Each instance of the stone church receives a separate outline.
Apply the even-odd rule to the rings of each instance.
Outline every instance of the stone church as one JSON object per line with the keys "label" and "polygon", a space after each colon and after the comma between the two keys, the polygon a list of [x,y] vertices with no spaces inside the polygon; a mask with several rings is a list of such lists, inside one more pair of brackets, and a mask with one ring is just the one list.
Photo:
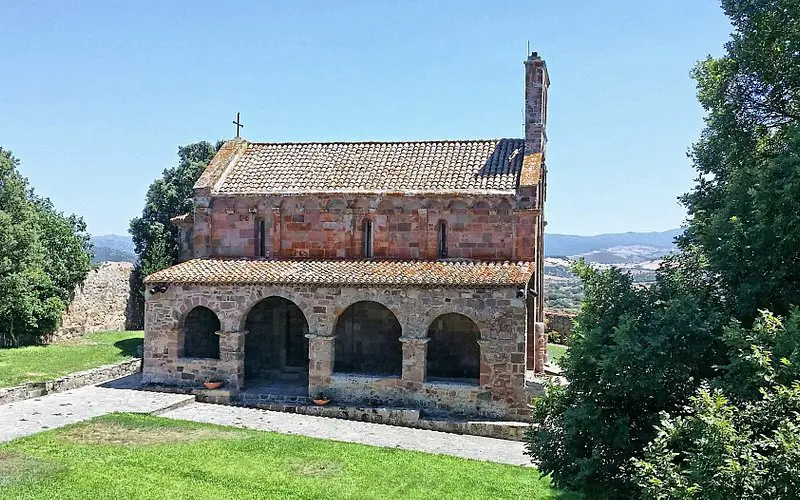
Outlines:
{"label": "stone church", "polygon": [[541,372],[546,359],[543,304],[543,246],[546,175],[545,159],[548,74],[544,60],[533,52],[524,63],[525,137],[521,139],[454,140],[397,142],[269,143],[234,139],[224,144],[194,186],[194,210],[172,220],[180,228],[181,263],[146,277],[144,383],[198,388],[207,379],[223,380],[230,393],[298,391],[307,397],[322,394],[339,404],[400,406],[492,418],[519,418],[527,415],[526,374]]}

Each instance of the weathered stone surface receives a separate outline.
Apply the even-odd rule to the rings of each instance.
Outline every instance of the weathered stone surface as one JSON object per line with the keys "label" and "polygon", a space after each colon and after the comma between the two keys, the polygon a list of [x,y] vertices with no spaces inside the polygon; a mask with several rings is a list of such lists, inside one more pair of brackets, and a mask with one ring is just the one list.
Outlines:
{"label": "weathered stone surface", "polygon": [[556,332],[556,336],[551,335],[551,337],[557,337],[562,344],[566,343],[571,337],[574,325],[576,314],[571,312],[558,310],[545,310],[545,316],[546,320],[545,323],[547,333]]}
{"label": "weathered stone surface", "polygon": [[79,336],[86,333],[106,331],[123,331],[137,322],[133,305],[130,295],[130,279],[134,264],[126,262],[104,262],[96,269],[92,270],[83,284],[76,287],[74,298],[62,318],[62,327],[50,337],[50,341],[62,340]]}
{"label": "weathered stone surface", "polygon": [[[517,289],[499,288],[483,290],[433,289],[406,289],[374,288],[370,289],[275,286],[229,286],[171,285],[164,293],[148,294],[146,305],[145,362],[144,377],[145,383],[199,386],[207,377],[225,380],[230,388],[240,388],[245,384],[243,356],[221,355],[227,350],[238,352],[241,348],[238,340],[226,350],[224,337],[242,338],[248,312],[264,298],[278,296],[292,301],[304,314],[309,328],[309,393],[327,391],[339,400],[349,402],[370,401],[382,404],[412,404],[422,408],[496,417],[524,417],[527,413],[524,389],[526,330],[530,313],[525,302],[516,299]],[[336,340],[333,336],[339,315],[351,305],[360,301],[378,302],[392,312],[402,327],[402,375],[393,377],[334,373]],[[441,314],[456,313],[468,317],[477,325],[480,336],[480,381],[478,385],[427,381],[425,375],[427,334],[431,323]],[[221,325],[220,359],[184,358],[182,354],[184,320],[192,309],[200,305],[216,313]],[[233,308],[221,306],[235,303]]]}

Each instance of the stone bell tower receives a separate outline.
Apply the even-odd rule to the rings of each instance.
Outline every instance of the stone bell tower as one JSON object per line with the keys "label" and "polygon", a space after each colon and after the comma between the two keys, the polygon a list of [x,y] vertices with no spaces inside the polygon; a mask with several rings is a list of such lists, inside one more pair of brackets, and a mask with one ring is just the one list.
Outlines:
{"label": "stone bell tower", "polygon": [[546,198],[547,177],[546,156],[547,133],[546,132],[549,77],[545,61],[534,51],[525,61],[525,83],[524,90],[525,108],[524,131],[525,147],[523,165],[523,176],[530,202],[525,206],[536,213],[534,248],[537,266],[537,271],[532,284],[536,295],[529,298],[529,326],[527,356],[527,368],[542,373],[546,357],[547,339],[544,330],[545,317],[544,312],[544,229],[546,224],[544,216],[544,205]]}

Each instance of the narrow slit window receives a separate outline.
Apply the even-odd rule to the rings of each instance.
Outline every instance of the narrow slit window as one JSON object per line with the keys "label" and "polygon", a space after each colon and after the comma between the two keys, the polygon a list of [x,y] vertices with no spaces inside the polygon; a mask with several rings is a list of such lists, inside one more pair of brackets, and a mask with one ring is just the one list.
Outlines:
{"label": "narrow slit window", "polygon": [[373,257],[373,221],[369,220],[365,220],[363,228],[363,255],[365,258],[369,258]]}
{"label": "narrow slit window", "polygon": [[257,224],[257,257],[264,257],[265,255],[266,240],[265,227],[265,220],[259,220]]}
{"label": "narrow slit window", "polygon": [[438,244],[438,258],[447,258],[447,243],[446,224],[444,221],[440,221],[438,228],[438,234],[437,238]]}

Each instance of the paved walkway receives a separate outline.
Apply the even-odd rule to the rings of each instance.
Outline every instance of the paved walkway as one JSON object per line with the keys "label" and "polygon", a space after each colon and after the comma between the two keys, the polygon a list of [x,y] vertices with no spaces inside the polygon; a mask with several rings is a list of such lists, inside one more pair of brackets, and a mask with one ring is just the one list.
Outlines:
{"label": "paved walkway", "polygon": [[0,405],[0,443],[9,440],[85,420],[113,412],[134,412],[149,413],[193,401],[195,397],[186,395],[149,392],[129,389],[123,389],[95,386],[88,386],[32,399]]}
{"label": "paved walkway", "polygon": [[160,416],[179,419],[291,434],[378,446],[428,452],[516,465],[531,465],[529,458],[523,455],[523,443],[475,436],[462,435],[387,425],[270,411],[248,408],[198,403],[193,403],[161,413]]}
{"label": "paved walkway", "polygon": [[196,403],[193,396],[136,390],[139,377],[131,376],[98,386],[90,386],[0,406],[0,443],[45,430],[59,427],[114,412],[156,413],[165,417],[306,436],[340,441],[442,454],[516,465],[530,465],[529,459],[523,455],[523,444],[518,442],[386,425],[212,404]]}

